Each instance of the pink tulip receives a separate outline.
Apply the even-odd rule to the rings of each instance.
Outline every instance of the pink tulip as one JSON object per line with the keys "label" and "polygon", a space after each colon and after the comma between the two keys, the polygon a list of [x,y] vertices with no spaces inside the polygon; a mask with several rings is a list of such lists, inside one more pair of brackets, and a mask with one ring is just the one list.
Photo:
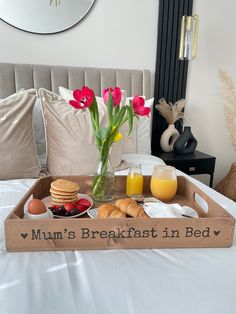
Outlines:
{"label": "pink tulip", "polygon": [[82,90],[77,89],[73,91],[73,96],[75,100],[70,100],[69,102],[74,108],[79,109],[84,109],[91,106],[92,103],[94,98],[94,94],[93,90],[88,88],[89,87],[84,86],[83,88],[82,86]]}
{"label": "pink tulip", "polygon": [[146,107],[145,106],[145,101],[143,97],[139,96],[135,96],[132,101],[133,108],[135,113],[140,116],[148,116],[151,110],[150,108]]}
{"label": "pink tulip", "polygon": [[121,99],[122,95],[121,91],[119,87],[115,87],[114,90],[112,87],[108,87],[110,88],[104,89],[103,94],[103,99],[106,104],[107,104],[109,97],[109,92],[111,93],[113,101],[114,107],[115,107],[120,104]]}

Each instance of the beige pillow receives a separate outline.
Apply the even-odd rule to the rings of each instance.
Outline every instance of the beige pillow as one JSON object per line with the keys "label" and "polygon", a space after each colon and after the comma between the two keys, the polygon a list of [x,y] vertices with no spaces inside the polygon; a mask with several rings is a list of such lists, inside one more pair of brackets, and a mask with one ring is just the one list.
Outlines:
{"label": "beige pillow", "polygon": [[[98,150],[96,146],[91,123],[89,111],[87,110],[79,110],[74,108],[65,100],[58,95],[47,90],[40,88],[39,93],[41,98],[43,111],[44,120],[46,128],[47,154],[47,172],[52,175],[88,175],[94,173],[98,162]],[[119,166],[121,162],[121,150],[122,148],[121,141],[113,144],[111,155],[111,163],[114,168]],[[103,127],[107,125],[107,112],[105,104],[99,106],[100,125]]]}
{"label": "beige pillow", "polygon": [[2,180],[24,178],[33,178],[39,176],[40,169],[33,136],[32,123],[32,112],[36,99],[36,90],[30,89],[31,90],[21,91],[0,101],[0,134],[1,132],[0,141],[0,179]]}

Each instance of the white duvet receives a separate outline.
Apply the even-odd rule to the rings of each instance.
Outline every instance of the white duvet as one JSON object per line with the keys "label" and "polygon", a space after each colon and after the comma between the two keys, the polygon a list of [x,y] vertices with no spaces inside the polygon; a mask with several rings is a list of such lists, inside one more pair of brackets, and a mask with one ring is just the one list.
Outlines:
{"label": "white duvet", "polygon": [[[9,253],[5,251],[3,222],[5,218],[35,180],[23,180],[0,181],[0,314],[116,314],[223,314],[236,314],[236,243],[235,239],[232,247],[223,249],[174,249],[91,251],[15,253]],[[187,176],[191,180],[236,217],[236,204],[198,181]],[[143,174],[151,174],[154,165],[163,162],[155,157],[146,155],[123,155],[124,159],[130,162],[141,162]],[[120,174],[126,174],[128,170],[124,170]]]}

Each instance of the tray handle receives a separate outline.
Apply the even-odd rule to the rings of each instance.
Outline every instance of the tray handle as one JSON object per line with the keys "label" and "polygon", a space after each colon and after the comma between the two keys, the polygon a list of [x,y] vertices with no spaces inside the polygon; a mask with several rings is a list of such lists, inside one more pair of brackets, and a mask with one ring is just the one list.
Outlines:
{"label": "tray handle", "polygon": [[206,200],[201,197],[197,192],[194,192],[193,194],[193,198],[194,202],[198,208],[198,209],[200,208],[201,210],[201,214],[202,212],[205,216],[208,212],[209,208],[209,206]]}
{"label": "tray handle", "polygon": [[199,213],[201,217],[210,217],[214,218],[221,217],[233,217],[225,210],[214,200],[209,196],[206,194],[199,188],[194,184],[188,180],[188,184],[185,184],[185,193],[187,193]]}

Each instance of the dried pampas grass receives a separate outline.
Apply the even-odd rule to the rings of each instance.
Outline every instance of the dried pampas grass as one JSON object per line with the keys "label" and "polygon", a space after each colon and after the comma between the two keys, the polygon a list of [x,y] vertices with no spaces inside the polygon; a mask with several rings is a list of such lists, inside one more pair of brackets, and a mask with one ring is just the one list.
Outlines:
{"label": "dried pampas grass", "polygon": [[184,115],[183,109],[184,109],[186,103],[185,99],[178,100],[178,101],[173,104],[171,103],[167,103],[165,99],[163,98],[162,97],[159,101],[159,104],[155,106],[156,108],[160,113],[166,120],[169,124],[174,124],[177,120],[182,119],[183,119]]}
{"label": "dried pampas grass", "polygon": [[230,75],[225,70],[221,69],[219,69],[219,78],[223,85],[222,90],[225,102],[224,109],[225,118],[226,124],[227,129],[229,134],[230,140],[235,151],[236,151],[236,90],[234,82]]}

